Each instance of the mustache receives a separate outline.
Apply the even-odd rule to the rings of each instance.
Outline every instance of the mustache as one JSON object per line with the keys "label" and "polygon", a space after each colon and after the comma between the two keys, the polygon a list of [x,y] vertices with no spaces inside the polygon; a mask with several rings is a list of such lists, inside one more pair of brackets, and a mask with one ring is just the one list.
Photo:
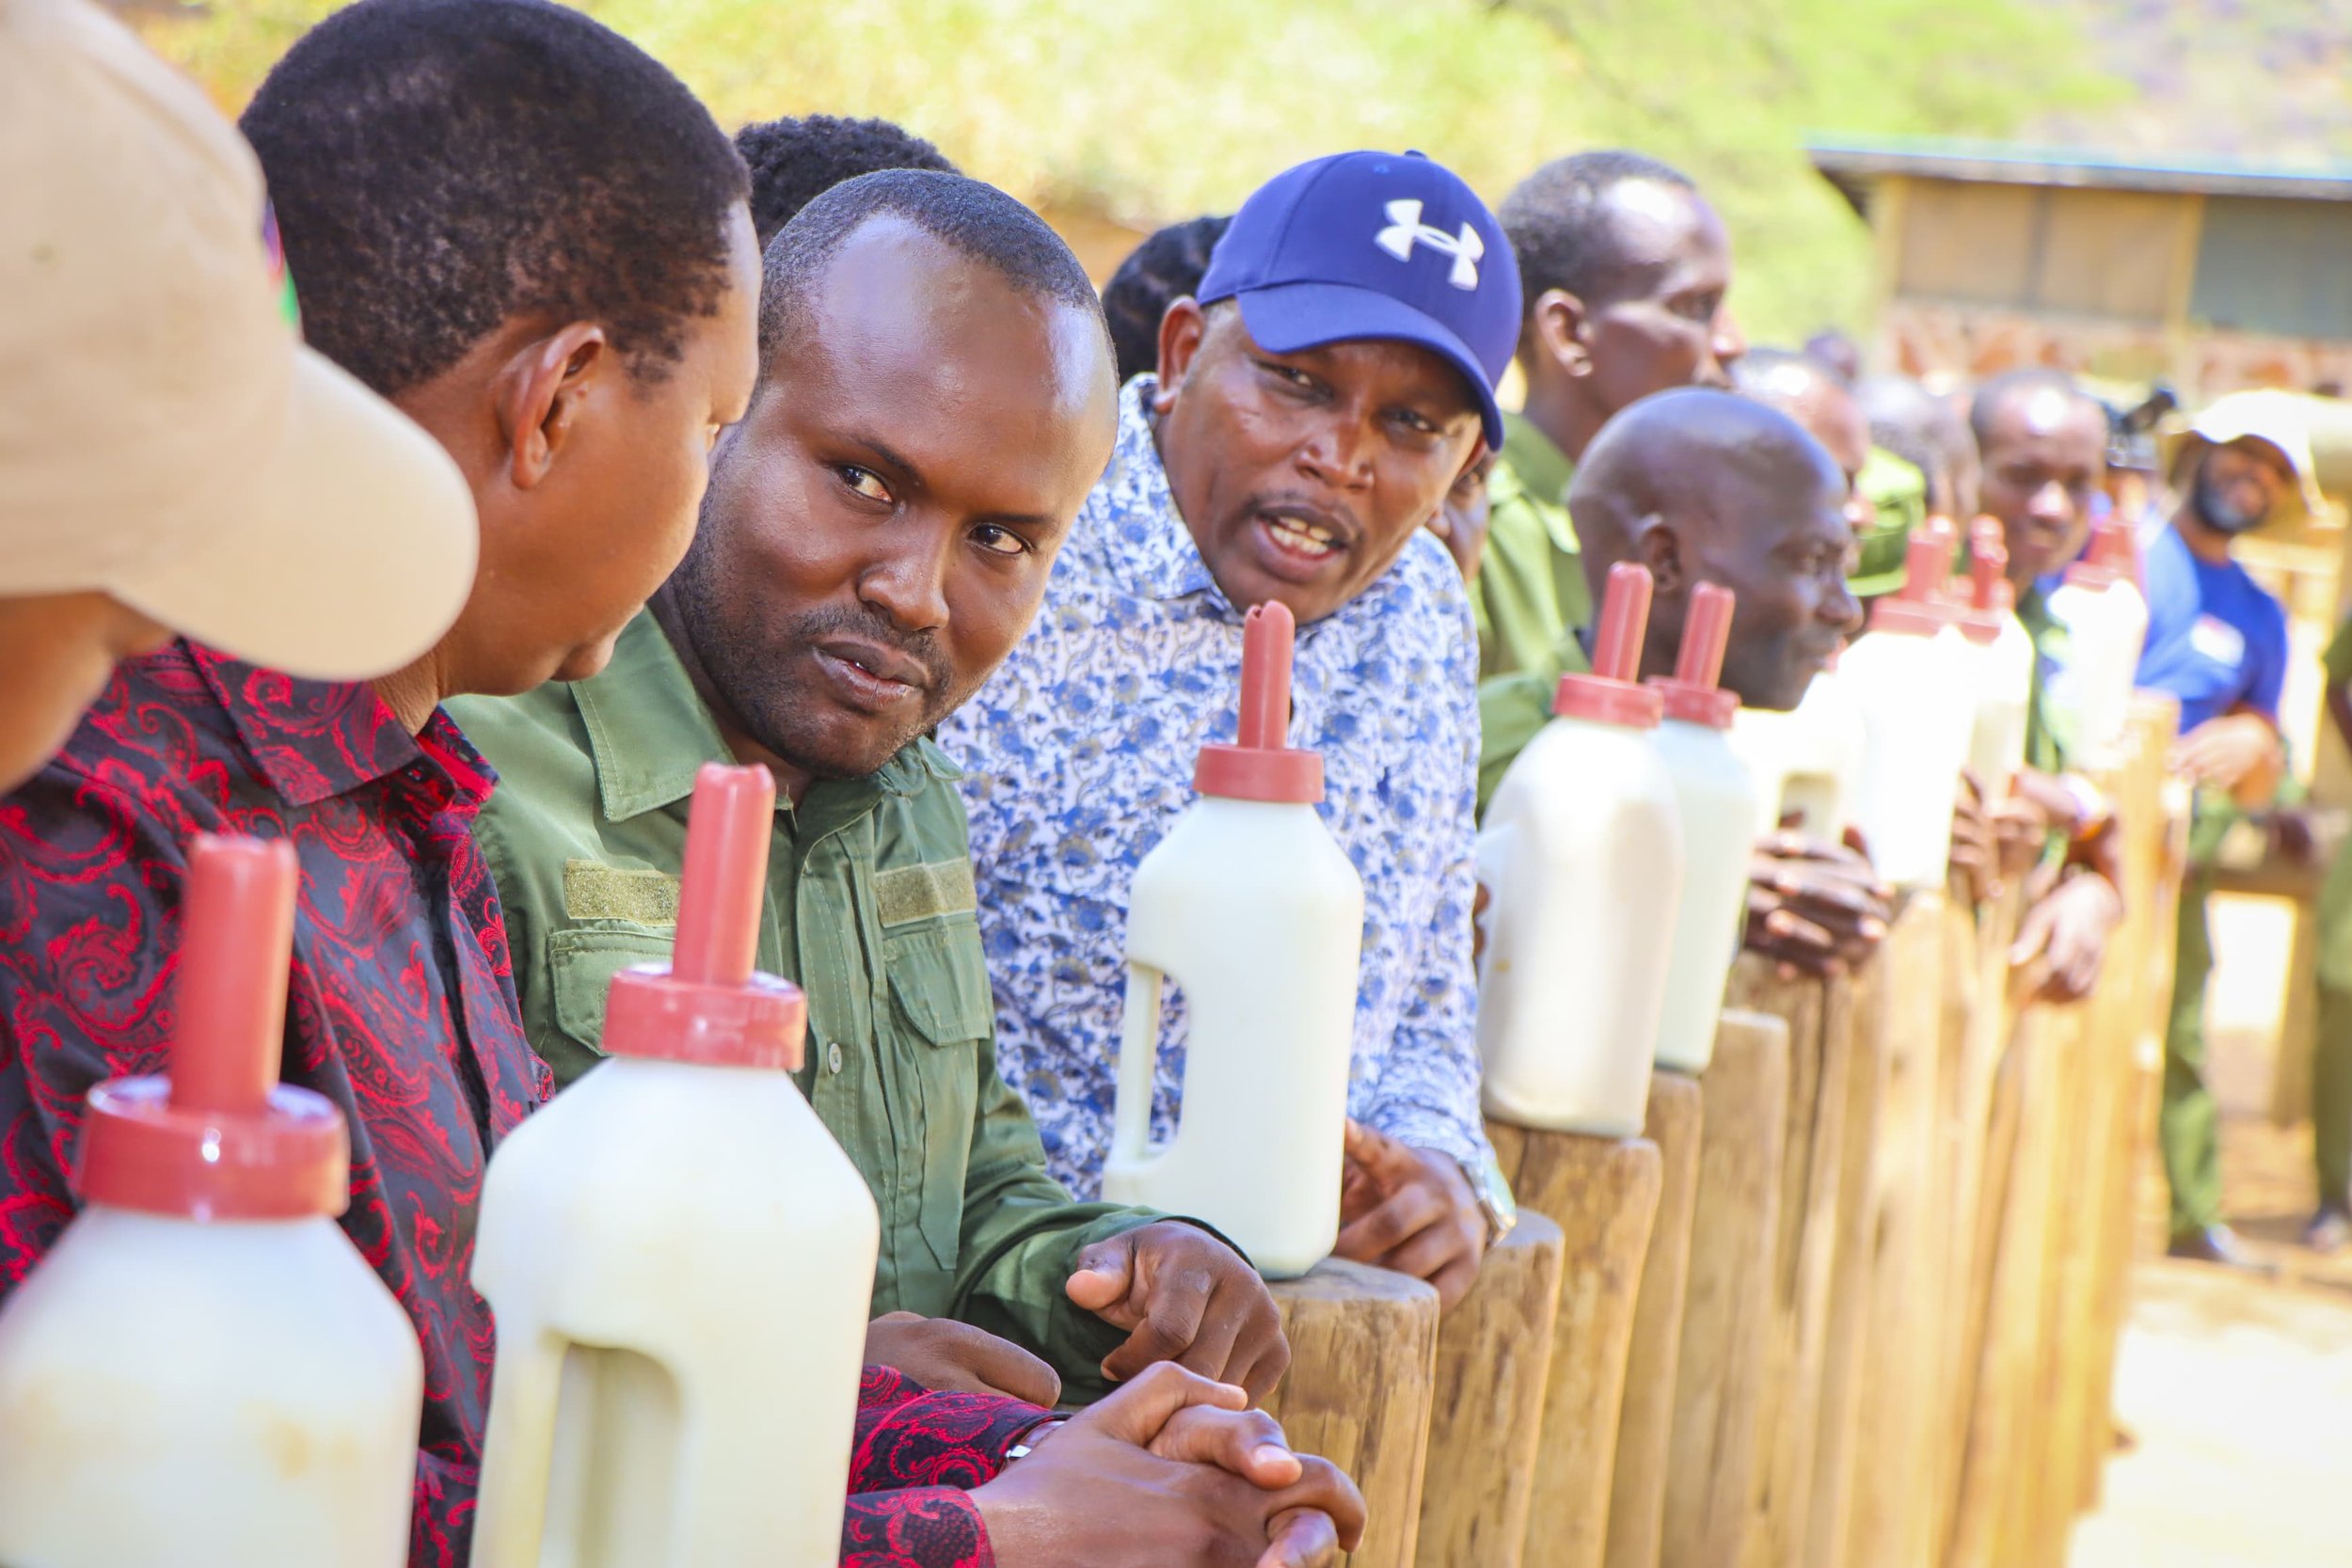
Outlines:
{"label": "mustache", "polygon": [[936,633],[927,631],[910,634],[894,626],[886,617],[861,604],[826,606],[786,619],[782,630],[792,644],[807,649],[836,636],[847,636],[896,650],[923,668],[930,691],[946,691],[952,683],[953,669]]}

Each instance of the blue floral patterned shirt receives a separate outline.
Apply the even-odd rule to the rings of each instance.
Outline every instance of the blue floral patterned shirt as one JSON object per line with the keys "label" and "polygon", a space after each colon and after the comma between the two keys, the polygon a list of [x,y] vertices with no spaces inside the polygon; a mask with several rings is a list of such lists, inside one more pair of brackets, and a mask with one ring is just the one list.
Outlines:
{"label": "blue floral patterned shirt", "polygon": [[[980,913],[997,1008],[999,1065],[1032,1107],[1054,1174],[1079,1195],[1098,1194],[1109,1138],[1125,982],[1125,921],[1134,872],[1194,799],[1190,782],[1200,745],[1235,736],[1242,618],[1216,586],[1174,503],[1147,412],[1152,377],[1125,388],[1116,451],[1057,563],[1038,622],[1003,668],[940,728],[940,743],[963,764]],[[1405,1142],[1480,1164],[1490,1158],[1481,1122],[1470,929],[1478,653],[1466,591],[1442,545],[1423,531],[1374,585],[1332,616],[1299,629],[1290,742],[1322,752],[1327,786],[1320,813],[1362,878],[1366,911],[1349,1101],[1352,1116]],[[1182,1082],[1185,1010],[1172,990],[1163,1019],[1153,1117],[1156,1138],[1171,1134]]]}

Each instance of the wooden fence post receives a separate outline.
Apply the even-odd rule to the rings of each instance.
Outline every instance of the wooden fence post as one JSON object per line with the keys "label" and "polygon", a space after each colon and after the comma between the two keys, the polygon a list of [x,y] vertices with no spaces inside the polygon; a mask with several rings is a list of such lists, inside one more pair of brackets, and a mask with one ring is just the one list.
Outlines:
{"label": "wooden fence post", "polygon": [[1516,1568],[1521,1561],[1559,1304],[1564,1238],[1558,1226],[1542,1214],[1523,1208],[1515,1230],[1487,1254],[1471,1292],[1441,1320],[1438,1343],[1434,1409],[1424,1474],[1416,1560],[1419,1568]]}
{"label": "wooden fence post", "polygon": [[1327,1458],[1351,1477],[1365,1496],[1370,1518],[1362,1544],[1347,1560],[1360,1568],[1409,1568],[1414,1562],[1438,1332],[1438,1297],[1431,1285],[1391,1271],[1332,1258],[1301,1278],[1272,1285],[1293,1352],[1291,1368],[1266,1406],[1299,1449]]}
{"label": "wooden fence post", "polygon": [[1597,1568],[1602,1558],[1628,1354],[1643,1264],[1662,1183],[1660,1150],[1645,1139],[1607,1139],[1533,1131],[1490,1120],[1487,1131],[1519,1203],[1552,1217],[1564,1234],[1565,1249],[1552,1354],[1526,1536],[1526,1562],[1549,1568]]}

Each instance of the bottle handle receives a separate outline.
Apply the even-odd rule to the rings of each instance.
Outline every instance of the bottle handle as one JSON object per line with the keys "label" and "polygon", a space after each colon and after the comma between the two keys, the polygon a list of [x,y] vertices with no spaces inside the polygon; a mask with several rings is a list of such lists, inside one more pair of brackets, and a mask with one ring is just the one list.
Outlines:
{"label": "bottle handle", "polygon": [[485,1436],[471,1568],[535,1568],[543,1557],[565,1347],[560,1338],[544,1334],[501,1336],[494,1358],[491,1403]]}
{"label": "bottle handle", "polygon": [[1128,962],[1109,1160],[1128,1164],[1141,1159],[1147,1150],[1151,1125],[1166,972],[1131,958]]}

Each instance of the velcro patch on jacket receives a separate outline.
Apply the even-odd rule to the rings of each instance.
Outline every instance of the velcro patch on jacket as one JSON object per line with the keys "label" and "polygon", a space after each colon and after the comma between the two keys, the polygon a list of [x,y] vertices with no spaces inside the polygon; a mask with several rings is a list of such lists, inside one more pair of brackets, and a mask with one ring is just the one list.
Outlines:
{"label": "velcro patch on jacket", "polygon": [[654,927],[675,927],[678,914],[680,879],[652,868],[618,868],[587,859],[570,859],[565,862],[563,883],[565,914],[574,920],[615,920]]}
{"label": "velcro patch on jacket", "polygon": [[977,911],[977,895],[972,866],[967,859],[901,866],[878,873],[874,880],[880,923],[886,927],[928,918]]}

